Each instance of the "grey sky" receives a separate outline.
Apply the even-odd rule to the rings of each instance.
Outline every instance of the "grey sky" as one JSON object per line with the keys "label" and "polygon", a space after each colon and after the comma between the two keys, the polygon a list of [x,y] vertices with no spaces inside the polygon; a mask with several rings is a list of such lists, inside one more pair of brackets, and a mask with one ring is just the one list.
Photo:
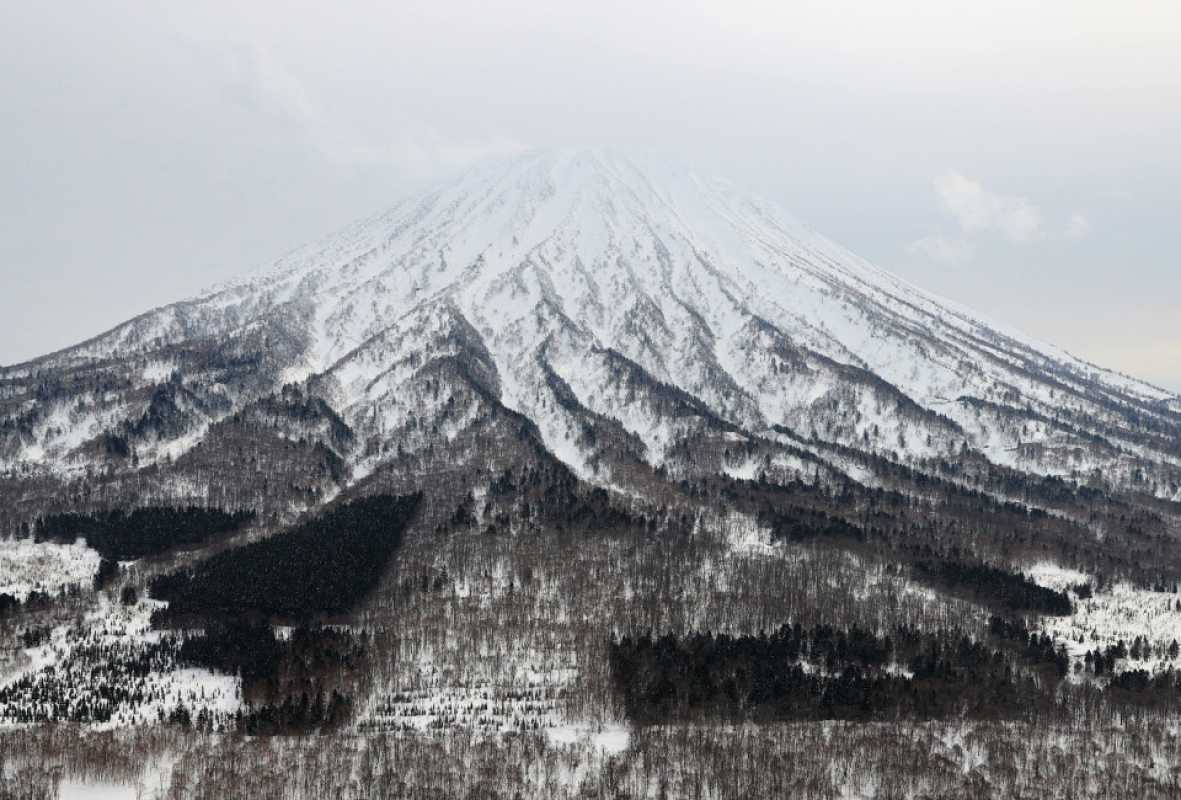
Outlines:
{"label": "grey sky", "polygon": [[279,3],[0,3],[0,363],[12,363],[86,338],[144,309],[183,297],[387,205],[416,186],[477,158],[525,147],[602,145],[661,150],[778,200],[816,228],[905,278],[1104,364],[1181,391],[1181,259],[1177,258],[1181,180],[1181,3],[1087,0],[898,2],[505,2]]}

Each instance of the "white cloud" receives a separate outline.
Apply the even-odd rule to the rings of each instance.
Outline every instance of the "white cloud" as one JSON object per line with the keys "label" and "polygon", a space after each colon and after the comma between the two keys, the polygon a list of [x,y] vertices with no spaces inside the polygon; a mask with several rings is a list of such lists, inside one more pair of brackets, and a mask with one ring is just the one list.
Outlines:
{"label": "white cloud", "polygon": [[442,174],[483,159],[514,155],[527,149],[523,143],[509,137],[493,135],[451,138],[431,127],[408,122],[398,134],[379,141],[368,140],[356,131],[339,125],[321,125],[314,131],[316,147],[333,163],[364,168],[386,166],[395,168],[402,175],[419,180]]}
{"label": "white cloud", "polygon": [[239,44],[227,47],[225,53],[228,70],[228,87],[235,98],[246,106],[279,119],[297,122],[305,122],[315,116],[316,110],[302,83],[276,59],[268,48],[255,44]]}
{"label": "white cloud", "polygon": [[973,255],[973,249],[970,243],[962,239],[950,239],[936,235],[924,237],[913,242],[907,248],[908,252],[925,256],[934,261],[946,264],[959,264],[969,262]]}
{"label": "white cloud", "polygon": [[1069,239],[1079,239],[1084,238],[1089,235],[1091,228],[1089,220],[1083,215],[1079,213],[1074,213],[1069,220],[1066,230],[1066,237]]}
{"label": "white cloud", "polygon": [[[965,234],[995,233],[1014,243],[1026,243],[1046,236],[1076,240],[1084,238],[1091,233],[1091,225],[1086,216],[1077,212],[1072,214],[1061,233],[1044,231],[1041,210],[1027,198],[1013,195],[1002,195],[989,191],[981,183],[956,172],[950,172],[935,178],[933,182],[935,192],[943,209],[954,217]],[[912,244],[910,248],[912,252],[920,252],[935,260],[953,263],[963,261],[971,253],[967,242],[946,239],[938,236],[928,236]]]}
{"label": "white cloud", "polygon": [[355,115],[335,114],[265,45],[250,43],[224,47],[224,85],[229,97],[249,109],[285,123],[309,145],[333,166],[365,169],[389,167],[412,181],[448,173],[456,168],[484,158],[516,154],[526,149],[524,143],[505,135],[474,130],[442,130],[410,115],[400,113],[396,104],[381,105],[359,118]]}
{"label": "white cloud", "polygon": [[958,173],[949,173],[935,178],[934,187],[942,206],[954,216],[965,233],[996,232],[1013,242],[1026,242],[1037,238],[1041,232],[1041,211],[1026,198],[995,194],[984,188],[981,184]]}

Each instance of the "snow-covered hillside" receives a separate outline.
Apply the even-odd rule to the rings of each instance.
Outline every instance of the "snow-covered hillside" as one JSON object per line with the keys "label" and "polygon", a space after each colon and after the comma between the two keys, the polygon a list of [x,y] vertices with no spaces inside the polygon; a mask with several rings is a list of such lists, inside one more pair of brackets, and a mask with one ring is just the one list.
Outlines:
{"label": "snow-covered hillside", "polygon": [[382,460],[382,438],[413,448],[441,431],[452,437],[488,406],[504,407],[531,419],[548,449],[584,477],[618,484],[620,464],[638,459],[656,469],[686,470],[684,454],[726,441],[776,440],[786,434],[807,451],[835,444],[914,466],[967,453],[1024,473],[1064,476],[1171,498],[1181,493],[1181,415],[1176,398],[1151,385],[1103,369],[975,317],[971,312],[908,285],[804,227],[776,208],[690,171],[638,165],[610,152],[537,153],[485,164],[436,189],[283,258],[272,267],[181,303],[149,312],[89,342],[24,365],[0,369],[0,470],[11,475],[74,474],[130,454],[133,467],[181,459],[223,421],[291,383],[303,383],[355,429],[366,446],[338,453],[361,476]]}

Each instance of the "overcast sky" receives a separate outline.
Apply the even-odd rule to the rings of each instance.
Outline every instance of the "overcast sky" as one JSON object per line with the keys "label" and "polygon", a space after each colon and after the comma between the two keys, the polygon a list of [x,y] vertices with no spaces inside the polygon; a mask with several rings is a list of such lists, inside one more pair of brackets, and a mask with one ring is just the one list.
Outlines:
{"label": "overcast sky", "polygon": [[913,282],[1102,364],[1181,390],[1181,2],[1028,0],[677,2],[318,2],[105,3],[0,2],[0,363],[12,363],[79,341],[136,314],[267,262],[478,158],[534,147],[596,145],[660,150],[780,202],[823,233]]}

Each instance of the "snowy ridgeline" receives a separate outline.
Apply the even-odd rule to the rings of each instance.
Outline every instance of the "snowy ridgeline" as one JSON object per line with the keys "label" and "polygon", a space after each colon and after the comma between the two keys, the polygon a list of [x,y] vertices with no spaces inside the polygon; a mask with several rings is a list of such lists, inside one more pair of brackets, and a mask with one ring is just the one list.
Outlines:
{"label": "snowy ridgeline", "polygon": [[[467,380],[483,403],[520,412],[537,425],[548,449],[585,478],[602,455],[578,443],[587,419],[611,420],[644,445],[643,458],[654,468],[676,460],[687,434],[723,422],[749,440],[769,438],[776,426],[907,463],[957,456],[964,450],[1030,475],[1078,477],[1166,497],[1181,496],[1181,460],[1176,455],[1178,401],[1162,390],[1080,361],[1069,354],[983,320],[967,310],[912,287],[813,232],[771,205],[681,168],[635,163],[612,152],[536,153],[483,167],[283,258],[273,269],[237,280],[193,300],[151,311],[99,337],[31,364],[0,370],[0,471],[26,479],[159,464],[167,471],[219,431],[218,426],[297,381],[322,394],[341,418],[374,441],[335,453],[358,478],[372,473],[389,449],[444,443],[490,410],[450,391]],[[750,477],[761,465],[739,460],[720,471]],[[68,371],[92,370],[82,382]],[[873,475],[852,475],[872,486]]]}

